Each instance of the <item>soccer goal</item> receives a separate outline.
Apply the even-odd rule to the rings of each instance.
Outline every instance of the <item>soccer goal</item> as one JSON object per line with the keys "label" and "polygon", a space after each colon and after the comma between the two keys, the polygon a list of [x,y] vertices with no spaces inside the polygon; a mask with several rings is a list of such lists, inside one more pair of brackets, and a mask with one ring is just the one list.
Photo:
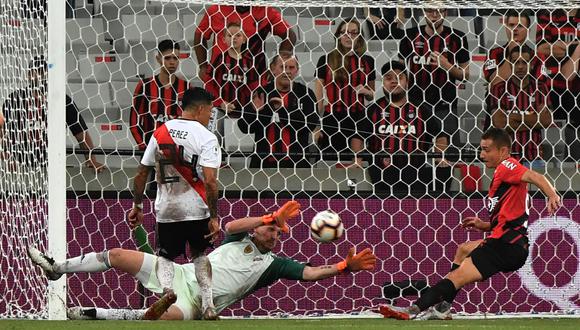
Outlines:
{"label": "soccer goal", "polygon": [[[562,195],[564,205],[555,217],[547,217],[544,196],[532,190],[529,206],[529,258],[524,268],[462,289],[453,306],[454,312],[467,315],[534,314],[565,316],[580,315],[580,176],[572,145],[578,138],[578,75],[575,80],[561,77],[565,61],[555,55],[572,56],[580,38],[580,19],[568,17],[568,10],[580,8],[579,1],[283,1],[254,1],[2,0],[0,7],[0,216],[0,318],[37,318],[66,319],[66,307],[144,308],[158,298],[139,287],[133,278],[110,271],[102,274],[72,275],[50,283],[26,256],[26,247],[34,245],[58,258],[119,247],[138,249],[125,218],[132,205],[132,184],[143,150],[155,127],[180,115],[180,96],[187,86],[204,86],[217,97],[212,125],[222,144],[224,163],[219,172],[219,217],[222,223],[241,217],[261,215],[293,198],[303,204],[302,218],[292,223],[274,253],[311,265],[339,262],[352,245],[358,250],[370,247],[379,259],[376,270],[310,283],[282,281],[258,291],[221,313],[227,317],[352,316],[371,315],[376,305],[395,299],[406,305],[415,297],[385,296],[384,286],[415,279],[435,283],[448,273],[458,245],[484,236],[459,228],[462,217],[487,214],[486,193],[493,174],[476,157],[482,131],[498,123],[493,114],[504,106],[521,117],[514,128],[514,155],[550,179]],[[312,239],[309,226],[315,213],[329,209],[341,215],[345,234],[337,241],[323,244]],[[403,93],[409,106],[371,114],[372,105],[394,100],[385,65],[394,61],[404,63],[407,82]],[[151,245],[155,243],[155,184],[148,184],[144,223]],[[527,88],[516,91],[497,87],[512,83],[517,72],[504,65],[525,59]],[[249,117],[253,92],[264,90],[273,110]],[[180,44],[171,68],[157,48],[165,38]],[[578,23],[558,39],[561,19]],[[293,82],[290,92],[278,90],[279,77]],[[246,41],[236,50],[232,39],[242,30]],[[530,124],[521,118],[537,111],[537,120]],[[519,92],[527,95],[525,107],[516,101]],[[540,122],[540,111],[549,111],[549,122]]]}

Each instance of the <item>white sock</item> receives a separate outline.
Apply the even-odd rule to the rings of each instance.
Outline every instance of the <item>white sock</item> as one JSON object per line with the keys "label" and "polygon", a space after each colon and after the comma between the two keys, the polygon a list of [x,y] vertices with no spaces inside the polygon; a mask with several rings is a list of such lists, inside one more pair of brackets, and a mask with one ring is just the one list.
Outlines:
{"label": "white sock", "polygon": [[174,263],[171,261],[163,257],[159,257],[157,263],[157,267],[156,272],[157,276],[162,288],[165,289],[167,288],[172,290],[172,286],[174,274]]}
{"label": "white sock", "polygon": [[60,263],[55,263],[53,267],[54,270],[59,273],[69,273],[86,272],[90,273],[95,272],[101,272],[107,270],[111,268],[108,257],[108,250],[103,252],[99,253],[92,252],[88,254],[72,258]]}
{"label": "white sock", "polygon": [[196,278],[200,288],[202,301],[202,314],[209,307],[214,308],[212,289],[211,285],[212,281],[211,264],[206,256],[199,256],[193,260],[195,267],[195,272]]}
{"label": "white sock", "polygon": [[96,319],[105,320],[141,320],[146,311],[146,310],[117,309],[95,308],[96,312]]}

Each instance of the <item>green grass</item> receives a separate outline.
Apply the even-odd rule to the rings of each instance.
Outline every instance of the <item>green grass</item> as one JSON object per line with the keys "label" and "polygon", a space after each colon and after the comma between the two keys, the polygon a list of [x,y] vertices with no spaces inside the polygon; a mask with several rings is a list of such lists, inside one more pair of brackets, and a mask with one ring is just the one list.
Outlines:
{"label": "green grass", "polygon": [[270,329],[280,330],[293,329],[314,329],[318,330],[333,329],[384,329],[388,328],[400,330],[413,329],[449,329],[453,328],[470,329],[532,329],[536,330],[547,329],[580,329],[580,319],[512,319],[478,320],[430,321],[401,321],[377,319],[343,319],[301,320],[280,319],[272,320],[222,320],[217,322],[197,321],[102,321],[40,321],[18,320],[0,320],[0,329],[5,330],[27,329],[50,330],[85,329],[89,330],[138,329],[146,330],[151,329],[185,329],[189,330],[196,329],[236,330],[241,329],[255,330]]}

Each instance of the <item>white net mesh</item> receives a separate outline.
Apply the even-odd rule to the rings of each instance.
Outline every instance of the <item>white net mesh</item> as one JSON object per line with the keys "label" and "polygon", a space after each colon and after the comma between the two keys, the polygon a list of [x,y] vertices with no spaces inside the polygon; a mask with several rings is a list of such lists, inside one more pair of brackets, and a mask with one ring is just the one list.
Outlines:
{"label": "white net mesh", "polygon": [[[530,257],[522,271],[496,277],[467,288],[458,295],[453,309],[465,313],[488,312],[529,313],[580,310],[580,268],[579,177],[573,144],[577,140],[578,78],[567,83],[560,75],[566,56],[572,57],[580,35],[578,25],[554,27],[566,14],[551,8],[580,7],[575,1],[480,1],[470,9],[461,1],[432,1],[428,6],[447,9],[433,12],[423,1],[278,2],[279,7],[265,10],[261,1],[237,2],[238,7],[198,1],[68,1],[66,29],[67,47],[67,122],[69,129],[67,166],[68,256],[118,247],[136,248],[124,216],[131,207],[132,181],[145,144],[156,126],[181,114],[180,97],[187,86],[204,86],[219,98],[215,130],[221,139],[225,158],[219,176],[220,189],[219,216],[224,222],[248,215],[260,215],[291,198],[299,200],[305,210],[275,253],[315,265],[340,261],[352,245],[359,250],[370,246],[380,261],[376,271],[338,277],[314,283],[279,282],[248,297],[225,311],[223,315],[309,314],[366,310],[383,301],[382,285],[409,279],[424,279],[433,284],[448,272],[458,244],[483,237],[457,227],[462,217],[485,213],[483,197],[492,176],[472,156],[457,161],[457,151],[477,147],[485,125],[500,125],[492,115],[497,110],[519,110],[525,116],[542,110],[540,99],[549,100],[550,122],[539,129],[540,115],[533,122],[505,123],[520,127],[513,152],[553,181],[566,198],[557,218],[544,218],[545,200],[534,198],[530,215]],[[45,281],[25,257],[25,243],[32,241],[46,247],[45,184],[41,162],[2,161],[0,169],[2,192],[0,234],[2,243],[0,317],[45,316]],[[22,9],[22,1],[11,0],[0,5],[0,41],[11,46],[0,48],[0,98],[5,101],[13,90],[31,85],[26,73],[33,56],[45,55],[46,30],[42,16]],[[68,305],[137,309],[152,302],[151,294],[140,292],[133,278],[111,271],[101,274],[68,275]],[[535,51],[533,62],[522,49],[514,58],[537,63],[530,71],[532,88],[520,91],[489,87],[508,84],[513,71],[506,65],[509,19],[507,8],[520,8],[513,19],[523,41]],[[320,244],[310,238],[307,225],[316,212],[329,208],[340,214],[345,226],[345,237],[336,243]],[[386,96],[397,94],[382,71],[383,64],[401,60],[405,62],[408,78],[408,105],[399,110],[389,106]],[[4,108],[3,156],[18,145],[33,158],[42,157],[42,147],[22,135],[15,134],[13,108]],[[154,244],[154,187],[147,188],[145,228]],[[181,48],[176,59],[159,57],[158,44],[165,39],[175,40]],[[432,36],[420,35],[426,18],[445,27]],[[264,94],[265,110],[256,114],[250,101],[252,93]],[[243,30],[247,40],[238,53],[227,50]],[[166,88],[166,72],[174,70],[178,79]],[[336,48],[355,52],[344,62]],[[553,61],[562,41],[568,53]],[[296,83],[290,93],[284,90],[288,77]],[[359,152],[359,166],[352,166],[353,152]],[[449,151],[444,160],[431,152]],[[287,49],[293,50],[296,61],[286,58]],[[21,106],[23,114],[34,108],[28,104]],[[286,66],[274,56],[282,53]],[[433,52],[444,53],[438,60],[432,56]],[[21,132],[34,133],[29,126]],[[539,46],[548,43],[548,52]]]}

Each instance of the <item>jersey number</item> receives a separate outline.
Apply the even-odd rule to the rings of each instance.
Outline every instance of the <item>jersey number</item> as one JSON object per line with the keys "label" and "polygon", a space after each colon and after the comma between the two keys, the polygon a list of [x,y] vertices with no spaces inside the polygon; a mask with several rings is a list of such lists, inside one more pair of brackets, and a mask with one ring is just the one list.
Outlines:
{"label": "jersey number", "polygon": [[193,181],[198,181],[197,169],[196,171],[198,156],[196,155],[192,155],[191,160],[187,161],[185,158],[185,151],[183,146],[177,146],[174,144],[160,144],[159,148],[165,156],[159,162],[161,182],[162,184],[179,182],[180,178],[179,176],[167,176],[165,167],[169,165],[178,166],[184,166],[189,168],[193,176]]}

